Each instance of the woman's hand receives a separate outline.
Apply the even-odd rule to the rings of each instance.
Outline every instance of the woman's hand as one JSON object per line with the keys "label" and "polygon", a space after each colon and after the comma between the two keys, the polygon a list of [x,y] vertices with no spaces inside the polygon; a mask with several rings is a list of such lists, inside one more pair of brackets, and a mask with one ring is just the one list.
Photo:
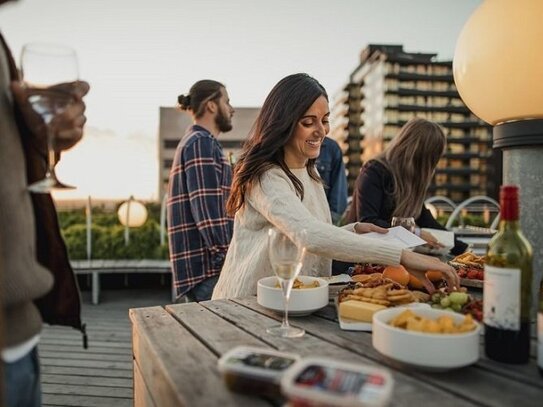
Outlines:
{"label": "woman's hand", "polygon": [[408,272],[416,277],[420,281],[431,295],[435,290],[434,286],[426,276],[426,271],[441,271],[445,279],[446,279],[449,291],[460,288],[460,283],[459,278],[454,268],[434,257],[415,253],[404,249],[401,256],[400,263],[406,268]]}
{"label": "woman's hand", "polygon": [[438,242],[437,238],[427,231],[421,230],[420,234],[420,238],[426,241],[426,244],[430,247],[434,249],[439,249],[445,247],[444,245]]}
{"label": "woman's hand", "polygon": [[388,229],[380,227],[371,223],[357,222],[354,226],[354,232],[358,234],[362,234],[371,232],[375,232],[383,234],[388,233]]}
{"label": "woman's hand", "polygon": [[[53,145],[56,152],[69,149],[82,139],[83,133],[83,127],[86,121],[84,113],[86,108],[83,98],[89,91],[89,83],[82,81],[73,82],[56,85],[50,88],[52,90],[70,97],[72,101],[63,111],[55,116],[52,120],[51,125],[54,130],[55,139]],[[34,90],[25,87],[19,82],[15,81],[11,83],[11,90],[13,94],[15,103],[18,104],[27,124],[32,132],[41,142],[45,147],[46,133],[46,129],[43,120],[33,109],[28,100]]]}

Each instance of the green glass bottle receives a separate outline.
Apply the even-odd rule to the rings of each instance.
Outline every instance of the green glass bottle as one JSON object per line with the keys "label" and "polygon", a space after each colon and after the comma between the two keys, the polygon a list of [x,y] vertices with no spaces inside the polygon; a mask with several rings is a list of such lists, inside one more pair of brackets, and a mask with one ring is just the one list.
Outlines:
{"label": "green glass bottle", "polygon": [[527,363],[529,359],[530,341],[530,319],[532,300],[532,293],[533,259],[531,246],[522,233],[519,223],[519,187],[514,185],[503,185],[500,190],[500,222],[499,229],[488,244],[485,266],[485,275],[483,305],[483,319],[485,327],[485,352],[488,357],[497,361],[508,363]]}

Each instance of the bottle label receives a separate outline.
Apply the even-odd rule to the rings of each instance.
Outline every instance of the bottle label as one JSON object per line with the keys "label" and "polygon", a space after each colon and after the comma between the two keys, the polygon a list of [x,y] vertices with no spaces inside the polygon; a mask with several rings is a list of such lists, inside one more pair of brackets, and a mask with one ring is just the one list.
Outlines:
{"label": "bottle label", "polygon": [[485,272],[483,298],[483,304],[484,324],[498,329],[513,330],[517,331],[520,330],[521,300],[520,296],[521,284],[521,270],[514,268],[504,268],[487,265],[485,265]]}
{"label": "bottle label", "polygon": [[538,348],[537,361],[538,365],[542,370],[543,368],[543,311],[542,311],[538,313],[538,321],[537,325],[538,329]]}

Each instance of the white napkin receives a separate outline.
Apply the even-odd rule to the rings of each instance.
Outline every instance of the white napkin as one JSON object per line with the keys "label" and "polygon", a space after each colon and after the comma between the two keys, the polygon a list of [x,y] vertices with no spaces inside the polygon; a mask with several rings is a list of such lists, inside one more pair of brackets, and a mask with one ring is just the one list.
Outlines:
{"label": "white napkin", "polygon": [[418,246],[427,243],[422,239],[401,226],[397,226],[388,229],[388,233],[382,234],[375,232],[370,232],[362,235],[362,236],[378,240],[395,243],[403,249]]}

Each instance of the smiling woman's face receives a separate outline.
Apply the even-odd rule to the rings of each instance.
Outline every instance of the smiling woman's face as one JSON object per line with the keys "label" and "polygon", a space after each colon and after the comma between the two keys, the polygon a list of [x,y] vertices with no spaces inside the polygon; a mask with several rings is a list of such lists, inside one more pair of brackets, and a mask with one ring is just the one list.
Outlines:
{"label": "smiling woman's face", "polygon": [[287,143],[284,147],[284,156],[285,162],[289,168],[304,168],[308,159],[316,159],[319,155],[322,142],[324,138],[330,129],[329,120],[329,111],[328,102],[324,96],[320,96],[302,116],[296,125],[295,131]]}

